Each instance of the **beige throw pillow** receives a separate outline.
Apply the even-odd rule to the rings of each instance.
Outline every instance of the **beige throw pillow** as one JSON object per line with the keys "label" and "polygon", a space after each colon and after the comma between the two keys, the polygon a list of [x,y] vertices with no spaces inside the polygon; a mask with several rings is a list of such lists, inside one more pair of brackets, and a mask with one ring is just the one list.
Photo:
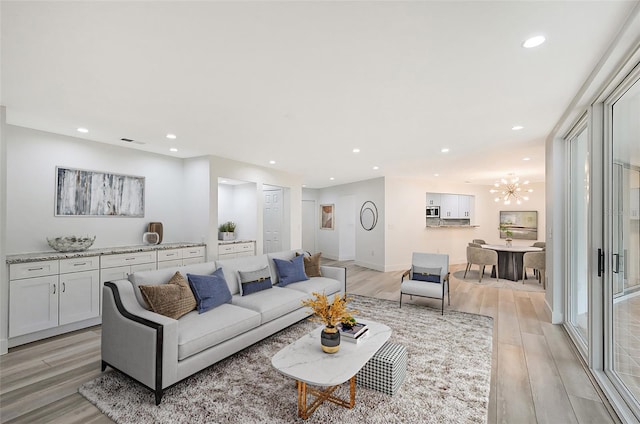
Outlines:
{"label": "beige throw pillow", "polygon": [[188,282],[180,272],[176,272],[167,284],[151,285],[143,285],[139,286],[142,295],[152,311],[171,318],[177,319],[189,312],[196,309],[197,303]]}
{"label": "beige throw pillow", "polygon": [[[305,273],[309,278],[314,277],[321,277],[320,260],[321,262],[321,252],[316,253],[310,256],[304,255],[304,265]],[[296,256],[300,256],[300,254],[296,252]]]}

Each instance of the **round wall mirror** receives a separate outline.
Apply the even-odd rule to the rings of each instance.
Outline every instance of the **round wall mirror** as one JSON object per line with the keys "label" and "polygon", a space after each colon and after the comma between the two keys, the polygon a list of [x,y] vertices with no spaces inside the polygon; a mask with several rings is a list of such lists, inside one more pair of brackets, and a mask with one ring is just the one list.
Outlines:
{"label": "round wall mirror", "polygon": [[376,226],[378,219],[378,211],[376,206],[374,202],[370,201],[365,201],[362,206],[360,212],[360,221],[362,228],[367,231],[371,231]]}

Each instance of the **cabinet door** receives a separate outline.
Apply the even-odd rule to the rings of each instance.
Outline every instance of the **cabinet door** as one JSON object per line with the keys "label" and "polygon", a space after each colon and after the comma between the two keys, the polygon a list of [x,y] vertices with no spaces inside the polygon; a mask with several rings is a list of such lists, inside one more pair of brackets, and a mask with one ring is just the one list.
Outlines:
{"label": "cabinet door", "polygon": [[234,248],[233,244],[222,244],[218,246],[218,251],[219,257],[222,257],[222,255],[234,254]]}
{"label": "cabinet door", "polygon": [[59,324],[62,325],[97,317],[100,315],[100,293],[99,270],[63,274],[60,277],[59,312]]}
{"label": "cabinet door", "polygon": [[102,285],[105,282],[119,280],[127,279],[128,275],[131,271],[131,266],[121,266],[121,267],[102,269],[100,271],[100,281]]}
{"label": "cabinet door", "polygon": [[204,257],[193,257],[191,258],[186,258],[182,260],[182,265],[189,265],[193,264],[202,263],[204,262]]}
{"label": "cabinet door", "polygon": [[471,212],[470,208],[471,202],[471,196],[465,195],[459,195],[458,198],[458,214],[459,218],[470,218],[471,216]]}
{"label": "cabinet door", "polygon": [[234,250],[232,250],[236,253],[243,254],[240,256],[251,256],[255,254],[254,249],[254,243],[252,242],[249,242],[245,243],[239,243],[232,245],[234,246]]}
{"label": "cabinet door", "polygon": [[10,281],[9,294],[9,337],[14,337],[30,333],[55,327],[58,325],[58,296],[59,288],[57,275]]}
{"label": "cabinet door", "polygon": [[183,265],[183,260],[181,259],[174,259],[176,260],[171,260],[159,261],[157,265],[157,269],[162,269],[179,267]]}
{"label": "cabinet door", "polygon": [[439,193],[426,193],[426,205],[429,206],[441,206],[441,194]]}
{"label": "cabinet door", "polygon": [[441,218],[446,219],[457,218],[459,217],[458,212],[458,195],[452,194],[442,194],[441,197],[442,204],[441,209]]}

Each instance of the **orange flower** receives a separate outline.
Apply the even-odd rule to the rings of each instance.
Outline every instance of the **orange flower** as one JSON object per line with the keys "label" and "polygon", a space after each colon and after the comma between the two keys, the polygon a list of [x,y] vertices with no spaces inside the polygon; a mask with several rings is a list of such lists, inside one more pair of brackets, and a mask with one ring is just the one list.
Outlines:
{"label": "orange flower", "polygon": [[312,294],[316,299],[309,299],[302,301],[302,305],[310,307],[316,315],[313,320],[324,323],[327,327],[335,327],[340,321],[341,323],[343,317],[358,313],[356,310],[347,310],[347,302],[352,299],[350,298],[343,297],[338,294],[335,295],[331,304],[324,293],[313,292]]}

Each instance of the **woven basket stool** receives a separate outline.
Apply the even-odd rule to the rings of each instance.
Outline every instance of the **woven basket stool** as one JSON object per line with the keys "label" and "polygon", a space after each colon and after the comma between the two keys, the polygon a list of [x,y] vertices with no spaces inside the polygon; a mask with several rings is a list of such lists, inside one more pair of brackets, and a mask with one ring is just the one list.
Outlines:
{"label": "woven basket stool", "polygon": [[403,345],[386,342],[356,375],[356,383],[361,386],[381,392],[390,395],[395,394],[400,387],[406,376],[407,360],[408,355],[406,349]]}

